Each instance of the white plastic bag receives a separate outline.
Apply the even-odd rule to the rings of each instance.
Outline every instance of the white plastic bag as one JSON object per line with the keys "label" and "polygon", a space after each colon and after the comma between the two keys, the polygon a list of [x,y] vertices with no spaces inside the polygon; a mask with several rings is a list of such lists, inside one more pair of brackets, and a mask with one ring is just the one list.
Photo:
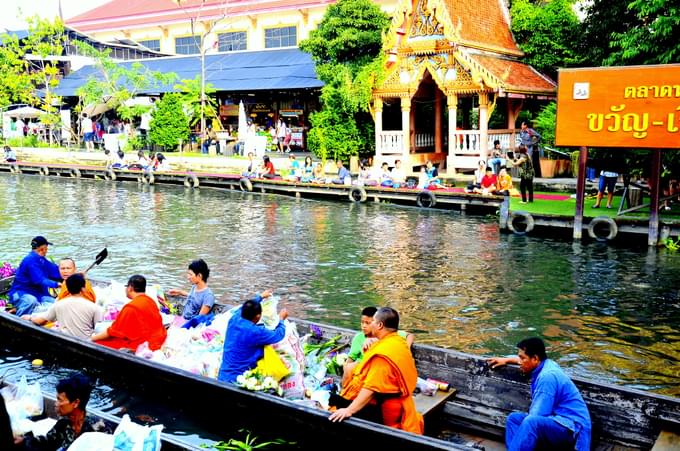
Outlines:
{"label": "white plastic bag", "polygon": [[41,389],[39,383],[28,384],[26,377],[22,376],[18,384],[6,387],[1,390],[1,394],[5,399],[6,409],[8,413],[14,435],[18,437],[29,431],[32,423],[26,419],[43,414],[43,399]]}
{"label": "white plastic bag", "polygon": [[114,439],[113,435],[100,432],[85,432],[75,440],[68,449],[68,451],[110,451],[113,449]]}
{"label": "white plastic bag", "polygon": [[131,421],[128,415],[124,415],[113,436],[113,451],[160,451],[161,447],[161,432],[164,425],[145,426],[134,423]]}

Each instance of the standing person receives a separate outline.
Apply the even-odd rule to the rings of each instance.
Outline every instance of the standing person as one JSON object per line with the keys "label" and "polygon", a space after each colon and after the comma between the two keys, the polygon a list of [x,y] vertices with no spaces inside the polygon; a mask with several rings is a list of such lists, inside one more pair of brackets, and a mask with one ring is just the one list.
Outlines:
{"label": "standing person", "polygon": [[81,134],[85,143],[86,149],[88,151],[94,151],[94,138],[93,125],[92,120],[88,117],[87,113],[83,113],[81,121]]}
{"label": "standing person", "polygon": [[6,145],[5,147],[4,145],[4,158],[5,162],[9,163],[13,163],[17,161],[16,153],[14,151],[11,147]]}
{"label": "standing person", "polygon": [[611,210],[615,189],[615,187],[619,174],[616,172],[608,170],[601,170],[598,185],[598,191],[595,203],[592,208],[600,208],[601,203],[605,190],[607,191],[607,201],[606,208]]}
{"label": "standing person", "polygon": [[23,436],[23,449],[31,451],[36,450],[66,450],[82,434],[88,432],[108,432],[102,422],[97,418],[87,416],[86,407],[91,395],[92,387],[89,378],[81,374],[77,374],[66,379],[60,380],[56,387],[57,395],[56,409],[60,418],[53,427],[45,436],[34,436],[32,432]]}
{"label": "standing person", "polygon": [[285,148],[287,153],[291,152],[291,149],[290,144],[292,140],[292,132],[291,128],[285,125],[285,123],[284,122],[285,131],[283,144]]}
{"label": "standing person", "polygon": [[149,349],[154,350],[160,349],[167,335],[158,306],[154,300],[145,294],[147,281],[142,275],[132,275],[128,281],[126,288],[126,295],[131,301],[124,305],[118,316],[111,326],[105,331],[91,336],[92,341],[105,346],[116,349],[130,349],[135,352],[143,342],[148,342]]}
{"label": "standing person", "polygon": [[44,236],[35,236],[31,242],[31,252],[22,260],[16,273],[14,281],[8,295],[10,301],[17,309],[16,314],[20,316],[32,313],[40,305],[48,305],[56,301],[50,294],[49,289],[58,289],[61,278],[58,266],[46,258],[48,251],[48,246],[52,244]]}
{"label": "standing person", "polygon": [[192,286],[189,292],[179,289],[172,289],[168,290],[168,294],[175,296],[182,296],[186,297],[183,312],[183,318],[188,321],[198,315],[208,315],[215,303],[215,297],[211,289],[209,288],[207,283],[210,272],[208,265],[202,258],[191,262],[188,267],[187,278]]}
{"label": "standing person", "polygon": [[284,143],[286,132],[286,124],[283,119],[279,119],[277,122],[276,132],[278,152],[284,152]]}
{"label": "standing person", "polygon": [[519,133],[520,139],[520,143],[526,147],[528,155],[532,162],[533,167],[537,170],[537,176],[540,177],[540,167],[539,152],[534,152],[534,150],[539,150],[538,146],[541,140],[541,135],[529,126],[528,122],[524,121],[521,124],[521,128]]}
{"label": "standing person", "polygon": [[[533,202],[533,189],[534,169],[532,161],[527,152],[527,148],[523,145],[519,145],[517,158],[513,164],[513,165],[518,167],[520,180],[520,190],[522,199],[521,203]],[[527,197],[527,190],[528,192],[528,200]]]}
{"label": "standing person", "polygon": [[[76,265],[74,260],[70,258],[65,258],[59,261],[59,273],[64,282],[60,285],[59,292],[56,298],[57,301],[61,300],[69,296],[70,294],[66,284],[67,279],[71,276],[77,273]],[[92,302],[96,302],[96,295],[89,280],[85,279],[85,285],[80,293],[82,297]]]}
{"label": "standing person", "polygon": [[69,295],[62,300],[53,304],[46,313],[27,315],[23,318],[30,319],[34,324],[43,325],[49,322],[58,322],[60,331],[73,336],[87,340],[93,335],[95,326],[99,322],[103,320],[103,312],[101,308],[90,300],[85,298],[82,294],[85,287],[85,279],[82,274],[73,274],[66,280],[66,284]]}
{"label": "standing person", "polygon": [[578,451],[589,451],[591,439],[591,419],[586,405],[576,386],[554,361],[547,358],[544,341],[535,337],[522,340],[517,346],[518,350],[517,357],[503,358],[492,358],[487,360],[493,369],[510,363],[519,365],[523,374],[531,375],[531,405],[528,413],[514,412],[509,415],[506,421],[506,433],[505,440],[508,451],[529,451],[537,449],[574,449]]}
{"label": "standing person", "polygon": [[257,296],[253,299],[245,302],[229,321],[224,343],[222,364],[218,375],[218,380],[230,383],[234,383],[239,375],[256,367],[257,363],[264,355],[264,346],[281,341],[285,336],[286,329],[283,321],[289,316],[286,309],[281,310],[279,314],[279,322],[274,330],[269,330],[262,324],[258,324],[262,313],[261,300],[272,295],[271,290],[266,290],[261,296]]}
{"label": "standing person", "polygon": [[140,118],[140,132],[144,148],[148,148],[148,136],[150,128],[150,123],[152,119],[152,114],[150,110],[142,114]]}
{"label": "standing person", "polygon": [[339,396],[332,394],[330,404],[339,408],[328,417],[333,422],[342,421],[361,412],[360,416],[380,421],[387,426],[418,434],[423,434],[424,427],[422,415],[418,413],[412,396],[418,377],[414,359],[405,339],[398,335],[399,317],[397,310],[387,307],[381,307],[374,316],[371,325],[371,334],[379,340],[365,352],[362,362],[355,367],[349,380]]}
{"label": "standing person", "polygon": [[208,154],[209,152],[209,148],[210,146],[216,138],[216,134],[212,127],[213,126],[209,124],[208,126],[207,124],[207,129],[205,138],[202,144],[202,153],[204,154]]}

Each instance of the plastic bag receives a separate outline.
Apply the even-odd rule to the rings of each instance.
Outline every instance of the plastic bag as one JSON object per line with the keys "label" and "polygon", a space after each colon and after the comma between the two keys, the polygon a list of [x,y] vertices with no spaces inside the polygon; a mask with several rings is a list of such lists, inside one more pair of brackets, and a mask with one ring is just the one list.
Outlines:
{"label": "plastic bag", "polygon": [[68,451],[110,451],[113,449],[114,441],[114,437],[113,435],[100,432],[85,432],[75,440],[68,449]]}
{"label": "plastic bag", "polygon": [[29,431],[32,423],[26,419],[43,414],[43,399],[41,389],[39,383],[28,384],[26,377],[22,376],[18,384],[14,386],[7,386],[0,391],[5,400],[6,409],[10,418],[13,434],[18,437]]}
{"label": "plastic bag", "polygon": [[164,425],[145,426],[137,424],[131,421],[129,415],[125,414],[113,435],[113,451],[160,451],[161,447],[161,432]]}
{"label": "plastic bag", "polygon": [[272,346],[268,345],[264,347],[264,357],[257,362],[257,369],[262,374],[266,376],[270,376],[278,382],[289,374],[290,370],[288,369]]}

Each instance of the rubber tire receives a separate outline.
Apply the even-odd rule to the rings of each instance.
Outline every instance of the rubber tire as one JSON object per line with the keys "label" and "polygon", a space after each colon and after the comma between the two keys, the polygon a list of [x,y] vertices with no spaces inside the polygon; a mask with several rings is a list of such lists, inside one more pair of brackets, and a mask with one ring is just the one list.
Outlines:
{"label": "rubber tire", "polygon": [[239,186],[242,192],[252,192],[253,188],[252,183],[250,179],[246,177],[242,177],[239,181]]}
{"label": "rubber tire", "polygon": [[[525,235],[533,231],[535,224],[533,217],[528,212],[524,211],[512,211],[509,216],[507,224],[508,229],[512,231],[515,235]],[[526,222],[526,227],[523,231],[515,227],[514,221],[520,218]]]}
{"label": "rubber tire", "polygon": [[115,173],[112,169],[107,169],[109,170],[106,170],[104,177],[106,180],[110,180],[115,181],[117,177]]}
{"label": "rubber tire", "polygon": [[69,173],[70,177],[75,178],[81,178],[82,175],[80,170],[77,168],[72,168]]}
{"label": "rubber tire", "polygon": [[185,176],[184,182],[184,186],[188,188],[198,188],[199,186],[199,181],[197,177],[193,174],[192,174]]}
{"label": "rubber tire", "polygon": [[357,186],[350,188],[348,195],[350,202],[364,203],[367,199],[367,195],[366,190],[362,187]]}
{"label": "rubber tire", "polygon": [[433,208],[436,204],[436,198],[433,192],[425,190],[418,193],[416,200],[417,205],[421,208]]}
{"label": "rubber tire", "polygon": [[[588,226],[588,235],[593,239],[601,242],[605,242],[613,240],[617,236],[618,232],[618,227],[615,221],[611,218],[607,216],[600,216],[591,220]],[[598,236],[596,233],[596,227],[600,224],[609,224],[609,232],[607,236]]]}

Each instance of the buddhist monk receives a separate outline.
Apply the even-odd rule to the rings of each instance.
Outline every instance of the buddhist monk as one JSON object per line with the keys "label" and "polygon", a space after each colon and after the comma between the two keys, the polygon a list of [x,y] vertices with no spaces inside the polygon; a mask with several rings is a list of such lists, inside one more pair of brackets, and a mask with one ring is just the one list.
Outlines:
{"label": "buddhist monk", "polygon": [[152,351],[160,348],[165,340],[167,335],[158,306],[154,300],[145,294],[146,286],[146,279],[140,275],[133,275],[128,281],[126,288],[126,296],[132,300],[123,307],[115,321],[106,331],[93,335],[92,340],[102,345],[117,349],[130,349],[134,351],[146,341]]}
{"label": "buddhist monk", "polygon": [[[72,294],[67,290],[66,281],[69,277],[77,272],[75,261],[70,258],[65,258],[59,261],[59,272],[63,281],[60,287],[56,300],[58,301],[70,296]],[[89,280],[85,279],[85,286],[82,290],[79,295],[84,298],[92,302],[96,302],[96,296]]]}
{"label": "buddhist monk", "polygon": [[422,416],[417,413],[412,396],[417,380],[417,373],[414,360],[406,340],[398,334],[399,316],[397,311],[388,307],[383,307],[376,312],[371,323],[371,334],[379,340],[365,352],[362,361],[354,368],[351,378],[338,397],[331,397],[331,404],[339,408],[328,418],[334,422],[341,421],[361,412],[359,416],[368,419],[377,419],[388,426],[419,434],[423,433],[424,425]]}

